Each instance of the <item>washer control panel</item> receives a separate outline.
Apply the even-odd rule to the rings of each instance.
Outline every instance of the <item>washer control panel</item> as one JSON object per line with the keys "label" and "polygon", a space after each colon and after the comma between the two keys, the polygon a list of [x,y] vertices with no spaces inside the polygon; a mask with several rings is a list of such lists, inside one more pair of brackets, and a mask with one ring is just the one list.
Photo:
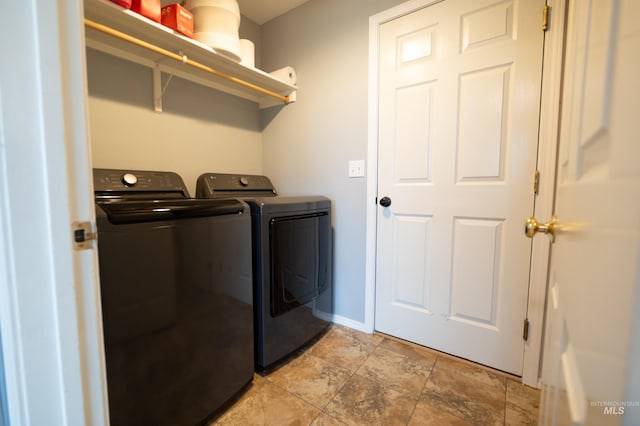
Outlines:
{"label": "washer control panel", "polygon": [[143,192],[149,195],[154,194],[161,195],[165,193],[180,194],[185,198],[189,197],[186,187],[181,177],[175,173],[171,172],[110,169],[93,169],[94,183],[94,189],[96,193],[111,193],[134,194],[138,192]]}

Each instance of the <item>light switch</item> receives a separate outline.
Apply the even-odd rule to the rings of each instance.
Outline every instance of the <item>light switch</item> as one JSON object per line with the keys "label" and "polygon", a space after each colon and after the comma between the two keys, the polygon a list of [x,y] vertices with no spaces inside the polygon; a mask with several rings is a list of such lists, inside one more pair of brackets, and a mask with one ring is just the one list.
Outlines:
{"label": "light switch", "polygon": [[349,170],[348,175],[350,178],[355,177],[364,177],[365,175],[365,161],[363,160],[350,160],[349,163]]}

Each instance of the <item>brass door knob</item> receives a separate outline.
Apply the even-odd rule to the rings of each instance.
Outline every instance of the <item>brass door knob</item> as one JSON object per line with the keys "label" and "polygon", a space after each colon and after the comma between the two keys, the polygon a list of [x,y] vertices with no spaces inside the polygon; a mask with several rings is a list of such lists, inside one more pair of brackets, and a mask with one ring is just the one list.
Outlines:
{"label": "brass door knob", "polygon": [[533,238],[537,232],[541,232],[552,236],[552,242],[556,241],[555,240],[555,228],[558,222],[556,216],[553,216],[551,223],[541,224],[533,217],[530,217],[526,220],[525,225],[525,235],[530,238]]}

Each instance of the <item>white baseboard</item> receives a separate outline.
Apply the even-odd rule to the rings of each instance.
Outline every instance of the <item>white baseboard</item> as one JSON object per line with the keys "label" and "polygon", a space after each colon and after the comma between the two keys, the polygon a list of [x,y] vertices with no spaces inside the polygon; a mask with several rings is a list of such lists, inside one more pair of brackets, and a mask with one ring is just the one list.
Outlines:
{"label": "white baseboard", "polygon": [[340,315],[335,314],[331,314],[317,310],[314,310],[314,314],[320,318],[337,324],[351,328],[355,330],[370,334],[372,334],[374,330],[368,330],[364,322],[360,322]]}

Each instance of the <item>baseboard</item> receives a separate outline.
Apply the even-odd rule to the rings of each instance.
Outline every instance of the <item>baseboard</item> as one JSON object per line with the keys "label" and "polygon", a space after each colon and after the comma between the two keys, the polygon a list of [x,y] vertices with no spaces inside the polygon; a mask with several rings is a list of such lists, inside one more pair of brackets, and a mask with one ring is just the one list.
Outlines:
{"label": "baseboard", "polygon": [[370,334],[372,334],[372,331],[367,329],[364,322],[360,322],[340,315],[335,314],[331,314],[317,310],[314,310],[314,314],[320,318],[333,323],[337,324],[359,331]]}

